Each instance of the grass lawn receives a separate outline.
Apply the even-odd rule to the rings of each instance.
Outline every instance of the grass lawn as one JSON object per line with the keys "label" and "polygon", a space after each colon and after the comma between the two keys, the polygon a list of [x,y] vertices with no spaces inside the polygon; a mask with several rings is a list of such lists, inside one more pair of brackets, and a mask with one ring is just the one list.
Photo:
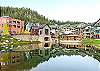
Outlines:
{"label": "grass lawn", "polygon": [[98,48],[100,48],[100,40],[94,39],[93,42],[94,45]]}
{"label": "grass lawn", "polygon": [[96,40],[96,39],[92,42],[95,44],[100,44],[100,40]]}
{"label": "grass lawn", "polygon": [[97,47],[95,48],[100,48],[100,40],[96,39],[95,39],[86,38],[82,40],[82,44],[86,46],[87,45],[93,45]]}
{"label": "grass lawn", "polygon": [[[42,43],[39,41],[31,41],[33,42],[28,41],[24,41],[18,40],[10,36],[0,36],[0,46],[9,46],[14,45],[12,46],[22,45],[31,44]],[[1,51],[2,49],[2,48],[0,48]],[[3,48],[3,50],[4,49],[6,48]]]}

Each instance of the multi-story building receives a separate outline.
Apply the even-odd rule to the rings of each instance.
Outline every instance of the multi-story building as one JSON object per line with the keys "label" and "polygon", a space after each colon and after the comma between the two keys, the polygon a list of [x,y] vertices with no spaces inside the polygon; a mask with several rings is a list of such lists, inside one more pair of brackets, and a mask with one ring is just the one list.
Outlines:
{"label": "multi-story building", "polygon": [[68,30],[67,28],[67,30],[61,33],[60,34],[61,37],[59,43],[66,45],[67,45],[68,49],[70,47],[76,47],[74,48],[78,47],[78,48],[82,46],[81,42],[82,38],[82,35],[77,34],[75,30]]}
{"label": "multi-story building", "polygon": [[0,35],[7,35],[20,34],[23,32],[24,32],[24,21],[23,21],[9,17],[10,16],[2,16],[4,17],[0,17]]}
{"label": "multi-story building", "polygon": [[47,25],[33,25],[31,28],[30,32],[31,36],[37,36],[40,42],[41,41],[45,43],[45,47],[46,46],[50,45],[47,43],[50,43],[52,41],[50,32],[51,28],[50,29],[49,25],[45,24]]}
{"label": "multi-story building", "polygon": [[84,28],[83,36],[86,38],[95,38],[95,31],[94,27],[90,26],[88,26]]}

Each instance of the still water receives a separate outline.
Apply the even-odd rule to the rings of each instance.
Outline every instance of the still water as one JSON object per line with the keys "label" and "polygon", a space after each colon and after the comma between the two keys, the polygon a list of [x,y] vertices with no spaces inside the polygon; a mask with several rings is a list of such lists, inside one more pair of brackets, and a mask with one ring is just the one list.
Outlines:
{"label": "still water", "polygon": [[29,70],[32,71],[100,71],[99,64],[100,63],[96,60],[92,58],[87,56],[86,57],[78,56],[74,56],[76,55],[70,56],[65,55],[63,56],[58,56],[54,58],[50,58],[49,60],[39,64],[36,68],[33,68]]}
{"label": "still water", "polygon": [[[83,51],[76,49],[73,50],[73,49],[59,48],[35,48],[33,49],[32,48],[32,47],[34,45],[28,45],[27,48],[29,48],[30,48],[33,50],[30,50],[28,49],[28,51],[24,50],[26,51],[18,51],[19,47],[19,46],[15,48],[18,48],[17,51],[13,51],[5,52],[0,53],[0,66],[1,64],[0,69],[2,71],[100,71],[100,56],[96,56],[96,54],[90,53],[93,55],[88,55],[85,53],[83,53]],[[25,45],[20,47],[22,47],[22,48],[27,46]]]}

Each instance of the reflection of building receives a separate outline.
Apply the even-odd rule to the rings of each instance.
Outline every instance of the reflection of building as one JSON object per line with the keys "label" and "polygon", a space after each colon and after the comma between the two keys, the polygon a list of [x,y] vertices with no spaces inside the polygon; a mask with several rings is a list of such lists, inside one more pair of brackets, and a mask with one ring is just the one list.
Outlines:
{"label": "reflection of building", "polygon": [[73,43],[69,43],[71,42],[67,43],[69,42],[65,43],[62,43],[62,46],[68,48],[83,48],[82,44],[77,42]]}
{"label": "reflection of building", "polygon": [[44,48],[40,49],[34,49],[32,52],[33,55],[39,55],[45,57],[49,57],[50,55],[50,49],[47,49]]}
{"label": "reflection of building", "polygon": [[42,62],[47,61],[50,57],[50,49],[47,49],[43,48],[41,49],[35,49],[30,51],[22,52],[9,52],[1,54],[0,55],[0,71],[18,71],[29,70],[31,68],[35,67]]}
{"label": "reflection of building", "polygon": [[11,64],[20,62],[21,57],[19,53],[17,52],[11,52],[10,57],[11,62],[10,60],[10,62]]}
{"label": "reflection of building", "polygon": [[11,71],[9,70],[8,70],[8,66],[13,65],[19,64],[21,61],[23,57],[21,56],[23,55],[18,52],[7,52],[5,53],[1,53],[0,56],[1,56],[0,59],[1,71]]}
{"label": "reflection of building", "polygon": [[17,47],[12,50],[14,51],[30,51],[36,49],[51,48],[52,44],[53,43],[33,43],[35,44],[30,44],[26,45],[18,46]]}
{"label": "reflection of building", "polygon": [[23,32],[24,30],[24,21],[23,21],[16,19],[6,16],[2,16],[4,17],[0,17],[0,34],[3,35],[15,34],[19,34]]}
{"label": "reflection of building", "polygon": [[38,49],[47,48],[51,48],[52,44],[53,43],[40,43],[38,44],[33,44],[30,46],[34,49],[40,48]]}

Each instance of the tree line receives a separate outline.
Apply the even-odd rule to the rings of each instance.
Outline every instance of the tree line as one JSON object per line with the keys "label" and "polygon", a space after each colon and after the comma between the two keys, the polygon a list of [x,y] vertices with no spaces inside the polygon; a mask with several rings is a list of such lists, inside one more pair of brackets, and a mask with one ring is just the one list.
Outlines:
{"label": "tree line", "polygon": [[42,15],[41,15],[36,11],[29,9],[31,8],[27,8],[21,7],[23,8],[11,7],[4,7],[0,6],[0,16],[9,16],[13,18],[19,19],[25,21],[25,25],[29,22],[34,23],[47,24],[59,24],[57,25],[69,24],[73,25],[74,24],[78,24],[81,22],[77,22],[67,21],[65,22],[61,21],[51,20]]}

